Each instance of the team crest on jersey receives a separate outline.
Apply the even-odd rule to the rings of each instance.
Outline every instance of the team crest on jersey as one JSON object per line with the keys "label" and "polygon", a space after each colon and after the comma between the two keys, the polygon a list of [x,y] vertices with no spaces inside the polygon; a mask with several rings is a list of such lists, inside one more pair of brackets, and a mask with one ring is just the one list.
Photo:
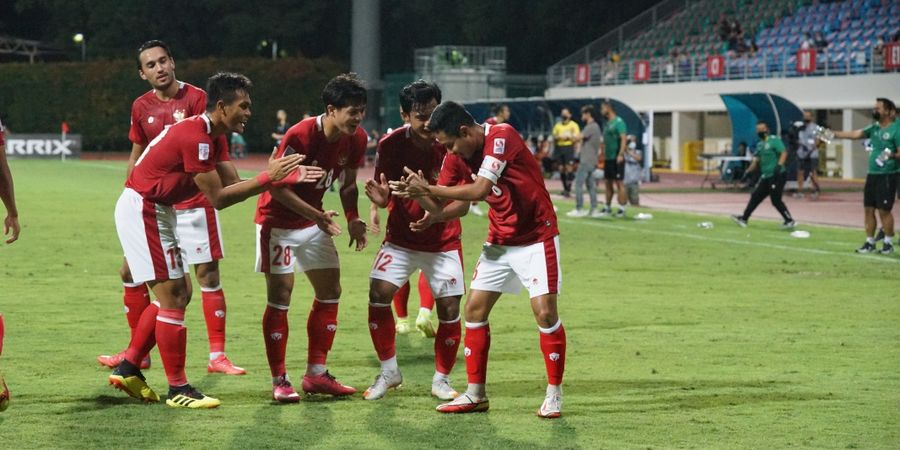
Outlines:
{"label": "team crest on jersey", "polygon": [[198,143],[198,159],[202,161],[208,160],[210,155],[210,148],[208,143]]}
{"label": "team crest on jersey", "polygon": [[185,117],[185,110],[183,109],[176,109],[173,113],[172,115],[175,121],[178,122],[184,119]]}
{"label": "team crest on jersey", "polygon": [[883,132],[882,139],[884,140],[888,140],[890,137],[890,133],[886,132],[884,134]]}
{"label": "team crest on jersey", "polygon": [[147,120],[148,124],[152,124],[155,120],[153,116],[149,116]]}
{"label": "team crest on jersey", "polygon": [[494,140],[493,145],[493,153],[497,155],[501,155],[505,153],[505,138],[498,138]]}

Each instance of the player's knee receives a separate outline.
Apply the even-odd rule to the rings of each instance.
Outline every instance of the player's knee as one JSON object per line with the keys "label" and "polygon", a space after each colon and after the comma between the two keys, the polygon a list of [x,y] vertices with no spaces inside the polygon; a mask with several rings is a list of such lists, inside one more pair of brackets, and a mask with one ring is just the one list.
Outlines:
{"label": "player's knee", "polygon": [[444,299],[437,299],[436,306],[438,316],[440,320],[447,321],[456,319],[459,315],[459,298],[446,298]]}
{"label": "player's knee", "polygon": [[465,320],[468,322],[482,322],[487,320],[487,309],[484,305],[476,304],[470,301],[466,303],[464,312],[465,314]]}
{"label": "player's knee", "polygon": [[544,310],[540,310],[535,313],[535,318],[537,322],[540,327],[547,328],[551,327],[557,323],[558,319],[558,314],[554,311],[548,309]]}
{"label": "player's knee", "polygon": [[384,287],[374,283],[370,286],[369,295],[369,302],[377,304],[387,304],[391,302],[393,295],[385,290]]}
{"label": "player's knee", "polygon": [[316,294],[317,298],[322,299],[336,300],[340,298],[342,293],[342,287],[338,284],[322,289],[317,289]]}

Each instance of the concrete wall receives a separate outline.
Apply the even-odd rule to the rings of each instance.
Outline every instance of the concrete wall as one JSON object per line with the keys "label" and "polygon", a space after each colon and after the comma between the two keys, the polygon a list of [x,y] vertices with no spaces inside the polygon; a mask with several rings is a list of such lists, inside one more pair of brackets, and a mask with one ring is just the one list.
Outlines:
{"label": "concrete wall", "polygon": [[726,109],[719,96],[724,93],[767,92],[780,95],[793,102],[802,108],[821,109],[854,108],[871,108],[875,98],[897,93],[900,82],[900,73],[848,76],[793,78],[780,78],[755,80],[694,82],[688,83],[631,85],[615,86],[549,88],[544,95],[549,99],[609,97],[622,101],[638,111],[652,110],[657,112],[678,111],[721,111]]}

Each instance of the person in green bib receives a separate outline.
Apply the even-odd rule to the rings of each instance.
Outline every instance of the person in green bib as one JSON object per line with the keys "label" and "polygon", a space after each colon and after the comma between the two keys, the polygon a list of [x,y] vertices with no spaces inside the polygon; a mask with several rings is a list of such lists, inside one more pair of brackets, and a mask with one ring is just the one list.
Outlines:
{"label": "person in green bib", "polygon": [[864,190],[864,205],[866,241],[856,252],[861,253],[869,253],[877,251],[875,238],[876,224],[876,211],[882,225],[884,235],[881,254],[893,254],[894,219],[892,213],[892,209],[897,193],[898,179],[900,170],[900,124],[895,119],[897,106],[888,98],[877,98],[872,114],[875,122],[863,129],[851,131],[834,131],[834,137],[845,139],[858,139],[869,138],[872,150],[868,158],[868,170]]}
{"label": "person in green bib", "polygon": [[625,217],[626,192],[623,187],[623,183],[625,168],[624,150],[627,145],[627,128],[623,119],[617,115],[610,101],[604,101],[601,106],[601,112],[606,121],[604,125],[602,153],[604,157],[605,203],[601,215],[612,215],[611,204],[615,187],[619,206],[615,217]]}
{"label": "person in green bib", "polygon": [[759,168],[761,173],[759,182],[751,195],[750,200],[743,214],[732,216],[735,223],[745,228],[752,213],[766,197],[770,197],[771,202],[784,219],[782,229],[792,229],[796,224],[782,199],[783,190],[786,180],[785,165],[787,154],[784,143],[780,137],[770,134],[767,124],[763,121],[758,121],[756,128],[759,139],[755,156],[745,174],[749,174]]}

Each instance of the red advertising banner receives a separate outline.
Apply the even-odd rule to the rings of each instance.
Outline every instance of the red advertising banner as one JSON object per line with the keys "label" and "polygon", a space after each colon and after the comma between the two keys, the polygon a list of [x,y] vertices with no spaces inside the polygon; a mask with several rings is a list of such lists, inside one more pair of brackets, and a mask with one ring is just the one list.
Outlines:
{"label": "red advertising banner", "polygon": [[590,77],[590,66],[587,64],[578,64],[576,67],[576,83],[580,85],[584,85],[589,83]]}
{"label": "red advertising banner", "polygon": [[900,43],[892,43],[885,45],[884,51],[885,53],[884,55],[885,69],[891,70],[895,69],[900,68]]}
{"label": "red advertising banner", "polygon": [[816,69],[816,53],[815,49],[802,49],[797,51],[796,64],[796,71],[799,73],[813,73]]}
{"label": "red advertising banner", "polygon": [[639,60],[634,62],[634,66],[633,77],[635,81],[648,81],[650,77],[650,65],[649,61],[645,60]]}
{"label": "red advertising banner", "polygon": [[718,78],[724,76],[725,64],[725,60],[723,56],[719,55],[715,55],[707,57],[707,78]]}

